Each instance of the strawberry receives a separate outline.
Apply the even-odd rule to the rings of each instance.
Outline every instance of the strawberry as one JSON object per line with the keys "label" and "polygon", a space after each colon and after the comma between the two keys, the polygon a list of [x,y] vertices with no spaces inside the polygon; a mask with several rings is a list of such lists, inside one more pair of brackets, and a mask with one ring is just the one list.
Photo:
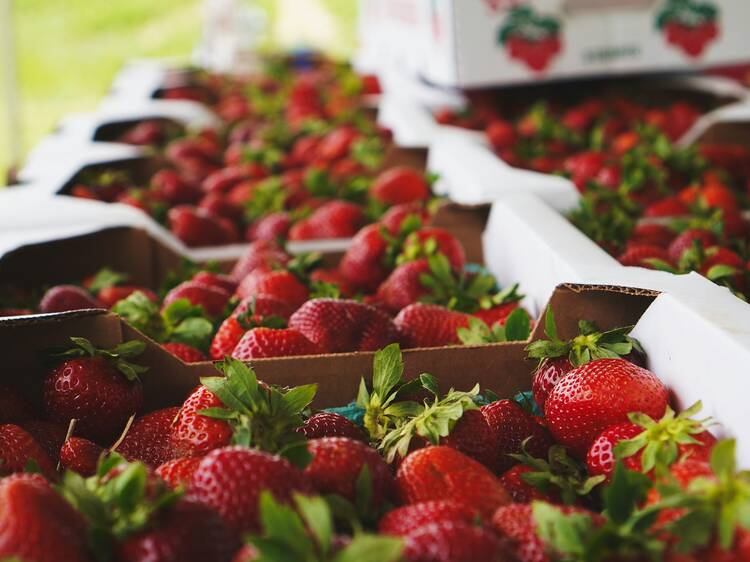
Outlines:
{"label": "strawberry", "polygon": [[50,458],[42,446],[25,430],[19,426],[12,424],[0,425],[0,471],[0,476],[24,471],[29,462],[35,463],[46,476],[53,477],[55,473],[55,468]]}
{"label": "strawberry", "polygon": [[442,446],[431,446],[413,452],[406,457],[399,467],[396,477],[396,483],[401,500],[408,504],[433,500],[450,500],[464,503],[476,509],[484,517],[490,518],[497,508],[508,503],[509,497],[496,477],[482,465],[450,447]]}
{"label": "strawberry", "polygon": [[198,209],[204,211],[210,216],[228,220],[232,223],[242,220],[244,213],[242,206],[231,200],[228,195],[217,193],[209,193],[201,198],[197,206]]}
{"label": "strawberry", "polygon": [[702,229],[688,229],[679,234],[672,242],[669,246],[668,250],[670,259],[672,263],[679,264],[684,253],[696,243],[700,244],[704,248],[715,245],[717,241],[713,233]]}
{"label": "strawberry", "polygon": [[524,480],[524,475],[530,474],[534,472],[533,468],[527,465],[518,464],[508,469],[499,477],[501,483],[510,496],[513,502],[527,504],[536,500],[541,501],[556,502],[560,500],[553,494],[543,492],[539,489]]}
{"label": "strawberry", "polygon": [[200,457],[212,450],[229,444],[232,436],[232,430],[226,422],[201,415],[200,411],[224,406],[221,400],[204,386],[199,386],[191,394],[180,408],[171,430],[170,439],[173,449],[178,456]]}
{"label": "strawberry", "polygon": [[277,266],[285,264],[290,259],[289,255],[273,242],[265,241],[257,241],[248,245],[247,249],[241,258],[236,262],[231,271],[230,276],[234,281],[238,283],[259,266]]}
{"label": "strawberry", "polygon": [[235,292],[237,285],[233,278],[227,275],[210,271],[203,270],[196,273],[191,279],[192,281],[220,289],[221,289],[231,294]]}
{"label": "strawberry", "polygon": [[489,530],[459,521],[440,521],[426,524],[413,530],[405,536],[404,559],[410,562],[444,562],[453,561],[478,562],[482,561],[493,562],[501,562],[508,560],[504,545],[496,535]]}
{"label": "strawberry", "polygon": [[408,235],[404,243],[403,251],[398,258],[399,263],[441,253],[447,258],[452,269],[457,272],[463,271],[466,260],[463,247],[459,240],[448,230],[437,227],[424,227]]}
{"label": "strawberry", "polygon": [[289,503],[294,492],[307,493],[311,487],[304,474],[283,458],[260,451],[234,446],[214,450],[203,458],[194,473],[190,488],[192,498],[214,509],[231,528],[238,532],[258,530],[260,522],[258,516],[258,501],[262,490],[268,490],[278,501]]}
{"label": "strawberry", "polygon": [[668,266],[672,265],[670,260],[669,253],[663,248],[655,246],[636,244],[631,243],[625,252],[618,256],[617,259],[622,265],[627,266],[643,267],[649,269],[657,269],[654,262],[660,262]]}
{"label": "strawberry", "polygon": [[347,155],[352,145],[359,135],[359,133],[354,127],[348,126],[339,126],[323,136],[316,146],[316,154],[317,158],[326,161],[336,160]]}
{"label": "strawberry", "polygon": [[496,401],[481,407],[480,410],[486,421],[496,443],[493,452],[495,456],[491,465],[496,471],[503,472],[518,462],[512,455],[518,455],[525,451],[534,457],[546,458],[549,448],[553,445],[553,441],[547,430],[533,416],[514,401],[505,399]]}
{"label": "strawberry", "polygon": [[167,202],[172,205],[189,204],[196,202],[203,193],[196,184],[189,181],[178,172],[170,169],[161,169],[154,174],[150,179],[151,188],[158,194],[159,199]]}
{"label": "strawberry", "polygon": [[592,443],[599,433],[608,427],[626,420],[629,412],[640,412],[659,419],[665,412],[667,405],[667,389],[654,374],[623,359],[598,359],[575,368],[558,381],[548,396],[544,408],[545,415],[550,430],[555,439],[581,457],[585,456]]}
{"label": "strawberry", "polygon": [[375,296],[376,301],[390,312],[397,313],[407,306],[418,301],[428,293],[428,289],[421,280],[430,272],[430,266],[427,259],[419,259],[407,262],[397,267],[379,287]]}
{"label": "strawberry", "polygon": [[690,214],[689,207],[676,196],[672,196],[660,200],[647,206],[643,212],[643,217],[677,217]]}
{"label": "strawberry", "polygon": [[325,352],[320,346],[310,340],[301,332],[292,328],[277,329],[261,327],[251,329],[243,335],[232,353],[232,357],[241,361],[249,361],[253,359],[273,357],[281,357],[305,355],[315,355]]}
{"label": "strawberry", "polygon": [[86,531],[84,522],[78,512],[72,507],[39,475],[27,474],[19,474],[0,480],[0,503],[3,507],[0,511],[0,558],[23,560],[27,562],[87,562],[91,560],[86,543]]}
{"label": "strawberry", "polygon": [[101,308],[104,306],[82,288],[74,285],[57,285],[46,291],[39,304],[39,311],[45,313],[62,312],[81,309]]}
{"label": "strawberry", "polygon": [[292,218],[288,212],[282,211],[278,211],[269,214],[253,222],[247,229],[245,235],[246,240],[251,241],[258,241],[258,240],[271,242],[286,239],[292,224]]}
{"label": "strawberry", "polygon": [[389,245],[382,233],[379,225],[373,224],[360,229],[352,240],[350,245],[339,263],[339,270],[344,279],[356,287],[369,292],[374,291],[381,282],[388,276],[390,268],[387,263],[387,252]]}
{"label": "strawberry", "polygon": [[182,499],[163,509],[153,518],[151,527],[131,535],[117,546],[117,560],[124,562],[165,562],[175,560],[190,562],[214,561],[219,562],[231,562],[235,553],[239,547],[239,541],[235,533],[230,530],[213,510],[199,503]]}
{"label": "strawberry", "polygon": [[83,436],[95,440],[110,441],[121,432],[128,418],[141,408],[143,396],[139,375],[146,371],[145,367],[128,363],[128,359],[141,353],[145,348],[145,343],[135,340],[121,344],[110,350],[97,349],[85,338],[70,338],[73,346],[56,354],[57,358],[62,359],[58,366],[48,372],[42,384],[42,400],[46,415],[53,421],[66,426],[72,418],[77,420],[76,430]]}
{"label": "strawberry", "polygon": [[414,303],[402,309],[393,321],[401,335],[401,340],[405,347],[432,347],[459,344],[460,342],[457,333],[457,329],[468,327],[469,315],[448,309],[441,306],[421,303]]}
{"label": "strawberry", "polygon": [[202,307],[207,316],[215,318],[223,314],[225,308],[232,294],[224,289],[191,280],[179,284],[168,292],[163,301],[162,308],[165,309],[172,303],[180,299],[185,299],[193,305]]}
{"label": "strawberry", "polygon": [[248,275],[240,284],[237,291],[237,295],[244,299],[250,297],[264,295],[286,303],[295,310],[301,306],[309,297],[309,289],[296,275],[286,270],[272,270]]}
{"label": "strawberry", "polygon": [[161,144],[165,141],[166,135],[166,128],[165,123],[155,120],[147,120],[136,124],[123,134],[118,140],[125,143],[145,146],[150,145],[156,146]]}
{"label": "strawberry", "polygon": [[401,536],[406,535],[412,531],[429,523],[446,521],[455,522],[461,522],[471,525],[478,521],[479,515],[475,509],[463,503],[446,500],[433,500],[401,506],[385,514],[381,519],[378,525],[378,530],[381,534],[385,534]]}
{"label": "strawberry", "polygon": [[375,177],[369,191],[370,197],[383,204],[390,205],[403,204],[427,200],[430,196],[430,187],[423,174],[411,168],[403,166],[397,166],[386,170]]}
{"label": "strawberry", "polygon": [[83,438],[75,437],[70,437],[65,442],[59,451],[60,465],[64,469],[73,471],[85,477],[91,476],[96,473],[100,458],[106,453],[105,449],[93,442]]}
{"label": "strawberry", "polygon": [[587,464],[590,475],[604,475],[609,481],[614,471],[616,459],[620,459],[627,468],[634,471],[648,473],[655,467],[665,468],[683,458],[707,462],[716,440],[706,429],[707,420],[694,420],[690,417],[698,412],[701,406],[700,402],[678,415],[668,406],[665,414],[659,421],[655,421],[645,414],[631,413],[628,421],[606,428],[596,439],[587,453]]}
{"label": "strawberry", "polygon": [[[248,447],[253,446],[266,451],[274,452],[299,446],[305,439],[297,430],[303,423],[301,412],[308,407],[316,392],[316,385],[308,385],[282,390],[259,383],[253,369],[236,360],[228,359],[215,365],[225,376],[201,378],[201,385],[188,398],[179,411],[171,430],[171,442],[177,456],[199,456],[211,450],[232,443]],[[242,395],[238,397],[235,388],[244,388]]]}
{"label": "strawberry", "polygon": [[293,225],[289,232],[289,240],[294,240],[346,238],[353,236],[365,220],[364,214],[360,206],[350,202],[338,200],[334,200],[324,204],[318,208],[308,217]]}
{"label": "strawberry", "polygon": [[175,357],[186,363],[194,363],[206,361],[207,359],[206,355],[198,349],[183,343],[175,342],[162,344],[162,347]]}
{"label": "strawberry", "polygon": [[253,164],[239,164],[219,169],[207,176],[201,184],[201,188],[205,193],[212,194],[220,194],[229,192],[233,187],[242,182],[248,180],[261,178],[264,174],[262,170]]}
{"label": "strawberry", "polygon": [[352,300],[322,298],[310,300],[300,307],[289,319],[289,327],[297,330],[325,352],[374,351],[398,340],[398,332],[392,320],[382,311],[372,306]]}
{"label": "strawberry", "polygon": [[726,248],[718,246],[713,246],[706,249],[702,257],[698,271],[709,279],[717,283],[721,283],[725,281],[733,288],[740,290],[744,289],[746,283],[745,279],[744,270],[745,265],[743,259],[735,252]]}
{"label": "strawberry", "polygon": [[161,478],[167,485],[174,489],[180,487],[187,488],[192,480],[193,473],[200,463],[202,457],[183,457],[168,461],[163,464],[158,466],[155,470],[155,474]]}
{"label": "strawberry", "polygon": [[512,125],[506,121],[501,119],[496,119],[487,125],[485,132],[490,143],[495,151],[501,151],[512,148],[515,144],[516,140],[516,132]]}
{"label": "strawberry", "polygon": [[172,447],[170,438],[172,425],[181,409],[174,407],[169,407],[143,415],[135,420],[116,448],[118,453],[130,461],[141,461],[152,469],[174,458],[175,454]]}
{"label": "strawberry", "polygon": [[405,225],[412,224],[418,227],[430,225],[431,215],[423,205],[415,203],[395,205],[387,210],[379,219],[378,224],[385,228],[388,232],[394,235],[398,234],[403,231]]}
{"label": "strawberry", "polygon": [[223,245],[237,242],[239,238],[238,233],[230,227],[219,217],[199,208],[188,205],[178,205],[170,209],[168,213],[169,230],[188,247]]}
{"label": "strawberry", "polygon": [[342,415],[332,412],[327,412],[323,411],[314,414],[308,418],[298,430],[301,433],[308,439],[317,439],[325,437],[343,437],[367,443],[368,439],[361,427]]}
{"label": "strawberry", "polygon": [[676,232],[664,225],[652,223],[643,223],[635,226],[629,240],[629,244],[641,244],[660,247],[667,248],[676,236]]}
{"label": "strawberry", "polygon": [[548,307],[545,316],[545,333],[549,339],[532,342],[526,348],[529,358],[538,359],[539,363],[533,374],[532,389],[536,404],[543,410],[548,394],[561,378],[575,367],[597,358],[622,356],[634,362],[641,362],[642,348],[637,341],[627,335],[631,327],[618,328],[605,332],[600,332],[597,326],[589,321],[583,320],[578,323],[579,335],[565,342],[559,338],[552,308]]}
{"label": "strawberry", "polygon": [[390,500],[394,497],[394,481],[390,468],[376,451],[363,442],[343,437],[325,437],[308,441],[308,450],[312,456],[312,461],[303,471],[317,493],[325,495],[332,494],[340,496],[353,503],[357,502],[359,498],[362,474],[366,469],[369,490],[373,507],[377,508]]}

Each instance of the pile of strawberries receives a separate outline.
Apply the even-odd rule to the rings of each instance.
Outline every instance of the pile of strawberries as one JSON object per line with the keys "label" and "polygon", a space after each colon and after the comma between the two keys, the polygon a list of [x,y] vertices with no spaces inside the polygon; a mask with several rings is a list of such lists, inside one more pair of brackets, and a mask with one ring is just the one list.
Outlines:
{"label": "pile of strawberries", "polygon": [[0,399],[0,556],[32,562],[114,560],[120,562],[170,561],[237,562],[261,561],[548,562],[569,560],[690,562],[699,560],[742,561],[750,557],[750,479],[734,465],[734,441],[717,441],[707,430],[711,421],[694,419],[700,404],[676,415],[669,404],[669,389],[643,365],[646,356],[624,328],[601,332],[590,322],[580,321],[581,334],[568,341],[559,339],[551,309],[545,321],[548,338],[527,345],[529,357],[537,360],[530,391],[502,400],[491,391],[443,389],[429,373],[407,381],[399,347],[392,343],[375,354],[371,376],[363,378],[353,402],[323,412],[312,408],[317,385],[282,388],[260,382],[250,367],[230,357],[216,364],[221,376],[207,376],[181,404],[142,414],[142,379],[159,376],[134,362],[145,344],[133,340],[106,351],[81,338],[71,338],[71,347],[46,351],[49,366],[35,377],[3,379]]}
{"label": "pile of strawberries", "polygon": [[41,294],[18,295],[9,289],[0,316],[57,312],[93,308],[108,308],[187,363],[230,356],[242,360],[275,357],[376,350],[396,341],[405,347],[427,347],[527,339],[531,329],[528,314],[518,306],[521,296],[514,285],[501,290],[492,274],[466,263],[463,245],[448,230],[430,225],[431,215],[420,201],[410,201],[390,208],[379,221],[360,230],[339,262],[332,267],[318,254],[291,256],[273,241],[254,241],[228,274],[192,265],[168,275],[167,283],[159,290],[131,284],[126,275],[106,269],[75,284],[52,285]]}
{"label": "pile of strawberries", "polygon": [[301,71],[286,63],[251,78],[205,77],[203,85],[168,89],[170,98],[200,99],[214,109],[222,120],[222,127],[184,133],[175,124],[162,120],[147,120],[134,125],[114,140],[150,147],[157,170],[142,185],[137,173],[118,165],[83,172],[73,179],[68,191],[72,196],[131,205],[144,211],[169,228],[173,234],[189,246],[211,246],[258,240],[350,238],[361,226],[378,218],[390,207],[401,202],[426,201],[430,196],[429,181],[411,170],[395,167],[384,171],[381,164],[389,145],[389,133],[376,125],[364,98],[374,85],[343,66],[323,63]]}
{"label": "pile of strawberries", "polygon": [[[544,99],[511,116],[486,109],[474,112],[484,120],[487,138],[500,158],[510,165],[570,178],[582,194],[581,202],[570,218],[575,225],[625,265],[661,269],[679,273],[697,271],[718,283],[725,285],[744,298],[748,290],[748,258],[747,245],[750,229],[742,213],[748,206],[750,183],[750,149],[741,144],[707,142],[684,147],[675,143],[702,114],[701,108],[691,102],[677,101],[664,105],[640,99],[636,90],[630,98],[621,94],[601,95],[561,106]],[[442,123],[477,125],[465,115],[442,111],[439,116]]]}

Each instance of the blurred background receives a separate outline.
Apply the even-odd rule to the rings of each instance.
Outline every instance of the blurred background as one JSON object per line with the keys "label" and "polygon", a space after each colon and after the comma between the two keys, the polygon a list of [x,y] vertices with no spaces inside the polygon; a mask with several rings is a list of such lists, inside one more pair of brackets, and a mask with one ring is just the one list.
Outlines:
{"label": "blurred background", "polygon": [[[67,113],[94,110],[125,60],[140,57],[189,57],[201,36],[203,0],[109,0],[102,2],[87,0],[0,0],[11,13],[14,35],[11,39],[15,48],[20,111],[18,117],[22,134],[21,150],[27,151]],[[266,14],[267,23],[264,43],[269,47],[318,47],[336,55],[346,56],[353,51],[355,40],[356,0],[242,0]],[[0,178],[4,175],[13,155],[6,125],[0,128]],[[2,95],[7,96],[7,73],[2,69]],[[0,119],[5,120],[9,117],[3,112]]]}

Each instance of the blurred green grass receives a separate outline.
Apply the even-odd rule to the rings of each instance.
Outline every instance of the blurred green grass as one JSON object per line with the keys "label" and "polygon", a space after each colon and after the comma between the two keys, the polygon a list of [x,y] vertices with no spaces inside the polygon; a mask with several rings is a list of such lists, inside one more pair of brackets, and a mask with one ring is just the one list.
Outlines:
{"label": "blurred green grass", "polygon": [[[13,3],[19,84],[21,95],[22,148],[25,153],[58,123],[65,113],[94,110],[122,64],[130,58],[189,56],[201,33],[201,0],[109,0],[104,3],[85,0],[17,0]],[[356,0],[318,0],[317,7],[329,12],[335,24],[335,32],[320,46],[341,55],[347,54],[354,43],[356,8]],[[305,18],[304,9],[279,11],[278,0],[257,0],[257,4],[266,9],[271,20],[271,41],[273,45],[274,21],[281,17]],[[10,140],[4,127],[0,134],[0,173],[4,174],[10,164]],[[295,7],[304,5],[309,0],[294,0]]]}

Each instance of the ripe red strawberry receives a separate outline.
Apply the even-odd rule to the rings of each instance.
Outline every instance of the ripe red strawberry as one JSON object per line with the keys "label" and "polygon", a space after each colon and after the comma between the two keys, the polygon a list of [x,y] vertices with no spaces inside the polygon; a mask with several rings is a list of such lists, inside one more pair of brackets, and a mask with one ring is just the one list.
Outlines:
{"label": "ripe red strawberry", "polygon": [[533,373],[532,388],[534,399],[539,408],[543,410],[547,397],[552,389],[563,376],[574,368],[567,356],[548,358],[543,359]]}
{"label": "ripe red strawberry", "polygon": [[486,309],[481,309],[475,312],[471,313],[471,315],[482,320],[487,326],[492,327],[496,325],[504,325],[507,318],[513,311],[519,308],[519,304],[518,300],[513,302],[509,302]]}
{"label": "ripe red strawberry", "polygon": [[352,300],[322,298],[308,301],[297,310],[289,319],[289,327],[297,330],[326,352],[374,351],[398,340],[398,332],[393,322],[387,314],[375,307]]}
{"label": "ripe red strawberry", "polygon": [[220,194],[229,192],[234,187],[238,184],[244,181],[261,178],[264,175],[263,170],[252,164],[238,164],[219,169],[208,176],[204,179],[201,185],[201,189],[206,193],[215,193]]}
{"label": "ripe red strawberry", "polygon": [[[745,264],[743,259],[735,252],[726,248],[718,246],[714,246],[706,249],[699,267],[699,272],[712,280],[717,282],[723,279],[730,281],[733,287],[738,290],[744,289],[745,285],[745,278],[744,274]],[[727,275],[716,266],[725,266],[734,271]]]}
{"label": "ripe red strawberry", "polygon": [[101,350],[94,347],[89,341],[82,338],[70,338],[74,346],[57,356],[65,359],[47,374],[42,384],[42,402],[48,418],[56,423],[67,426],[71,419],[77,419],[76,430],[80,435],[96,441],[109,442],[122,432],[128,418],[140,410],[143,400],[142,386],[138,374],[145,372],[146,368],[126,362],[129,358],[140,354],[146,345],[139,341],[133,341],[121,344],[110,350]]}
{"label": "ripe red strawberry", "polygon": [[198,412],[210,408],[222,407],[223,404],[219,398],[205,387],[201,385],[195,389],[180,408],[171,430],[170,440],[174,451],[176,455],[186,457],[202,456],[212,450],[229,444],[232,436],[232,431],[230,427],[225,421],[204,416]]}
{"label": "ripe red strawberry", "polygon": [[478,461],[491,470],[497,470],[497,434],[490,427],[485,417],[479,409],[465,410],[448,435],[440,440],[440,445],[449,446]]}
{"label": "ripe red strawberry", "polygon": [[103,308],[103,305],[82,288],[74,285],[58,285],[49,289],[43,296],[39,304],[39,311],[45,313],[62,312],[81,309]]}
{"label": "ripe red strawberry", "polygon": [[381,519],[378,525],[379,533],[392,535],[403,536],[420,527],[429,523],[445,521],[456,522],[461,522],[471,525],[476,523],[479,519],[479,513],[473,508],[463,503],[446,500],[433,500],[401,506],[386,513]]}
{"label": "ripe red strawberry", "polygon": [[212,340],[209,352],[211,359],[218,360],[231,355],[242,337],[247,331],[239,319],[233,315],[224,320],[216,332]]}
{"label": "ripe red strawberry", "polygon": [[292,219],[289,213],[284,211],[279,211],[267,215],[253,222],[247,229],[245,235],[246,240],[251,241],[259,240],[273,242],[282,239],[286,239],[292,224]]}
{"label": "ripe red strawberry", "polygon": [[231,562],[240,545],[239,539],[212,509],[193,501],[181,499],[171,505],[161,510],[153,519],[151,526],[128,537],[116,546],[117,560],[124,562],[170,561],[195,562],[213,561],[218,562]]}
{"label": "ripe red strawberry", "polygon": [[188,205],[179,205],[170,209],[168,215],[169,227],[172,233],[186,245],[190,247],[222,245],[236,242],[240,239],[237,231],[227,226],[226,222],[220,217],[202,209]]}
{"label": "ripe red strawberry", "polygon": [[631,244],[641,244],[660,247],[667,248],[672,241],[676,237],[676,233],[671,229],[664,225],[652,223],[643,223],[635,226],[628,243]]}
{"label": "ripe red strawberry", "polygon": [[679,234],[672,242],[669,246],[668,250],[670,259],[675,265],[679,263],[685,251],[693,247],[694,242],[701,244],[704,249],[716,244],[717,240],[714,234],[706,230],[700,229],[688,229]]}
{"label": "ripe red strawberry", "polygon": [[205,354],[199,350],[186,344],[177,342],[171,342],[169,343],[162,344],[162,347],[177,358],[186,363],[194,363],[208,360]]}
{"label": "ripe red strawberry", "polygon": [[658,269],[652,264],[647,260],[657,260],[669,266],[673,265],[670,260],[669,253],[663,248],[655,246],[635,244],[630,243],[625,252],[616,258],[622,265],[627,266],[643,267],[649,269]]}
{"label": "ripe red strawberry", "polygon": [[401,339],[404,347],[432,347],[459,344],[460,340],[457,334],[458,328],[468,327],[469,315],[447,309],[441,306],[421,303],[416,303],[403,308],[395,318],[394,322],[401,335]]}
{"label": "ripe red strawberry", "polygon": [[370,196],[377,201],[389,205],[395,205],[423,201],[430,197],[430,187],[423,174],[409,167],[400,166],[391,168],[379,174],[374,180],[370,188]]}
{"label": "ripe red strawberry", "polygon": [[681,201],[678,197],[672,196],[660,200],[647,206],[644,210],[643,215],[645,217],[671,217],[687,215],[689,214],[689,207]]}
{"label": "ripe red strawberry", "polygon": [[232,353],[233,358],[243,361],[261,358],[307,355],[315,355],[323,352],[322,348],[310,340],[298,330],[290,328],[278,329],[261,327],[251,329],[243,335]]}
{"label": "ripe red strawberry", "polygon": [[54,464],[59,460],[59,456],[60,450],[65,440],[67,431],[64,426],[44,420],[31,420],[20,423],[21,427],[29,433],[41,446],[45,451]]}
{"label": "ripe red strawberry", "polygon": [[667,467],[684,458],[708,462],[713,447],[716,443],[716,438],[706,430],[706,422],[690,419],[700,408],[700,403],[676,416],[669,406],[663,418],[657,421],[641,414],[630,414],[631,421],[620,423],[606,429],[594,441],[587,454],[587,464],[590,475],[605,475],[608,481],[613,474],[618,457],[629,470],[648,473],[656,466]]}
{"label": "ripe red strawberry", "polygon": [[230,200],[228,195],[217,193],[211,193],[202,197],[197,206],[201,210],[205,211],[211,216],[220,217],[233,222],[242,220],[244,213],[242,206]]}
{"label": "ripe red strawberry", "polygon": [[382,236],[380,225],[372,224],[361,229],[354,237],[349,247],[340,261],[339,266],[339,272],[348,282],[361,289],[368,292],[373,292],[384,279],[388,276],[390,269],[386,262],[387,240]]}
{"label": "ripe red strawberry", "polygon": [[354,127],[348,126],[339,126],[323,136],[321,140],[317,143],[316,152],[317,158],[326,161],[336,160],[342,158],[348,154],[351,146],[359,136],[359,132]]}
{"label": "ripe red strawberry", "polygon": [[84,521],[78,512],[55,491],[42,476],[30,474],[18,474],[0,480],[0,559],[18,559],[27,562],[87,562],[91,560],[86,543],[86,530]]}
{"label": "ripe red strawberry", "polygon": [[491,517],[497,508],[508,503],[510,499],[497,478],[486,468],[478,462],[464,455],[455,449],[444,446],[433,446],[420,449],[409,454],[400,465],[396,477],[396,483],[401,500],[408,504],[433,500],[450,500],[464,503],[476,509],[484,517]]}
{"label": "ripe red strawberry", "polygon": [[410,562],[446,562],[451,561],[482,562],[501,562],[508,560],[504,545],[494,533],[487,529],[458,521],[443,521],[426,524],[412,531],[405,536],[404,558]]}
{"label": "ripe red strawberry", "polygon": [[215,318],[223,314],[225,308],[228,302],[231,297],[231,293],[223,289],[212,286],[196,281],[191,280],[179,284],[168,292],[163,301],[162,308],[165,308],[178,299],[185,299],[195,306],[202,306],[207,316]]}
{"label": "ripe red strawberry", "polygon": [[[503,538],[510,542],[512,552],[519,562],[549,562],[553,560],[547,552],[546,546],[537,533],[537,526],[532,513],[532,505],[514,503],[498,509],[492,518],[492,526]],[[565,515],[574,513],[589,514],[595,519],[594,514],[582,508],[567,506],[558,507]]]}
{"label": "ripe red strawberry", "polygon": [[256,450],[237,446],[216,449],[203,458],[194,473],[190,489],[192,498],[213,508],[231,528],[238,532],[257,531],[259,527],[258,512],[258,502],[261,491],[267,490],[280,502],[289,503],[293,493],[310,493],[310,486],[304,474],[283,458]]}
{"label": "ripe red strawberry", "polygon": [[428,289],[422,282],[422,276],[427,275],[430,271],[428,260],[423,258],[415,261],[409,261],[397,267],[379,287],[374,299],[387,310],[395,314],[407,306],[418,301],[428,293]]}
{"label": "ripe red strawberry", "polygon": [[59,456],[60,460],[60,466],[65,469],[73,471],[85,477],[93,476],[96,472],[99,461],[105,451],[102,447],[91,441],[83,438],[75,437],[70,437],[63,445],[60,450]]}
{"label": "ripe red strawberry", "polygon": [[368,439],[363,429],[342,415],[332,412],[327,412],[323,411],[314,414],[308,418],[298,430],[301,433],[308,439],[317,439],[325,437],[343,437],[367,443]]}
{"label": "ripe red strawberry", "polygon": [[315,490],[322,495],[333,494],[341,496],[354,504],[356,500],[357,481],[364,467],[367,466],[371,480],[373,506],[378,507],[394,498],[394,487],[393,476],[389,467],[378,452],[365,443],[344,437],[326,437],[318,439],[313,439],[308,442],[308,450],[314,458],[304,470],[305,475]]}
{"label": "ripe red strawberry", "polygon": [[286,303],[295,310],[301,306],[309,297],[309,290],[294,274],[286,270],[272,270],[248,275],[239,285],[237,293],[242,299],[254,296],[265,295]]}
{"label": "ripe red strawberry", "polygon": [[55,468],[50,458],[42,446],[25,430],[19,426],[12,424],[0,425],[0,476],[24,471],[30,461],[35,462],[46,476],[53,477],[55,473]]}
{"label": "ripe red strawberry", "polygon": [[431,217],[424,205],[416,203],[397,205],[393,206],[380,217],[378,224],[383,227],[392,234],[398,234],[402,229],[406,220],[409,219],[420,226],[426,226],[430,224]]}
{"label": "ripe red strawberry", "polygon": [[181,175],[176,170],[166,169],[161,169],[151,177],[150,182],[152,188],[158,196],[160,200],[163,200],[173,205],[194,203],[199,199],[202,193],[197,184],[189,181]]}
{"label": "ripe red strawberry", "polygon": [[354,235],[365,220],[362,208],[354,203],[340,200],[335,200],[324,204],[313,211],[309,217],[293,225],[289,232],[289,240],[296,240],[346,238]]}
{"label": "ripe red strawberry", "polygon": [[562,378],[554,387],[547,398],[544,410],[549,428],[555,439],[581,457],[585,456],[591,444],[600,432],[608,427],[627,420],[629,412],[642,412],[654,418],[661,418],[667,407],[668,394],[665,386],[654,374],[623,359],[598,359],[577,367]]}
{"label": "ripe red strawberry", "polygon": [[173,424],[180,410],[178,407],[168,407],[144,415],[138,418],[133,422],[125,436],[117,447],[116,451],[131,462],[136,461],[142,462],[148,466],[154,468],[176,457],[170,438]]}
{"label": "ripe red strawberry", "polygon": [[526,482],[523,478],[524,474],[534,472],[533,468],[529,466],[521,464],[517,464],[506,471],[500,476],[501,483],[512,499],[516,503],[529,503],[536,500],[540,501],[559,502],[559,498],[552,495],[543,493],[542,491]]}
{"label": "ripe red strawberry", "polygon": [[276,243],[267,241],[257,241],[250,244],[244,254],[235,264],[230,274],[231,278],[238,283],[259,266],[279,266],[285,264],[291,257],[280,248]]}
{"label": "ripe red strawberry", "polygon": [[500,119],[496,119],[490,122],[485,131],[488,139],[493,148],[497,151],[501,151],[512,148],[515,144],[516,140],[516,133],[512,124],[506,121]]}
{"label": "ripe red strawberry", "polygon": [[458,272],[462,271],[466,261],[464,249],[459,240],[449,231],[443,228],[435,227],[424,227],[408,236],[405,242],[403,251],[400,257],[401,259],[410,260],[438,253],[445,255],[448,259],[452,268]]}
{"label": "ripe red strawberry", "polygon": [[495,458],[492,467],[499,472],[503,472],[518,462],[511,457],[512,454],[520,454],[524,451],[522,445],[526,440],[525,449],[528,454],[537,458],[546,458],[548,450],[553,443],[553,439],[545,428],[536,420],[534,416],[525,410],[517,403],[511,400],[504,399],[496,401],[481,407],[480,410],[494,436],[496,447],[493,451]]}
{"label": "ripe red strawberry", "polygon": [[147,288],[133,285],[124,285],[122,286],[111,286],[100,289],[97,293],[97,300],[105,307],[110,308],[117,302],[126,298],[135,292],[142,292],[147,298],[153,302],[158,302],[158,297],[154,292]]}
{"label": "ripe red strawberry", "polygon": [[170,487],[174,489],[179,487],[188,488],[192,480],[193,474],[203,458],[201,457],[183,457],[168,461],[156,468],[155,473],[158,476]]}

